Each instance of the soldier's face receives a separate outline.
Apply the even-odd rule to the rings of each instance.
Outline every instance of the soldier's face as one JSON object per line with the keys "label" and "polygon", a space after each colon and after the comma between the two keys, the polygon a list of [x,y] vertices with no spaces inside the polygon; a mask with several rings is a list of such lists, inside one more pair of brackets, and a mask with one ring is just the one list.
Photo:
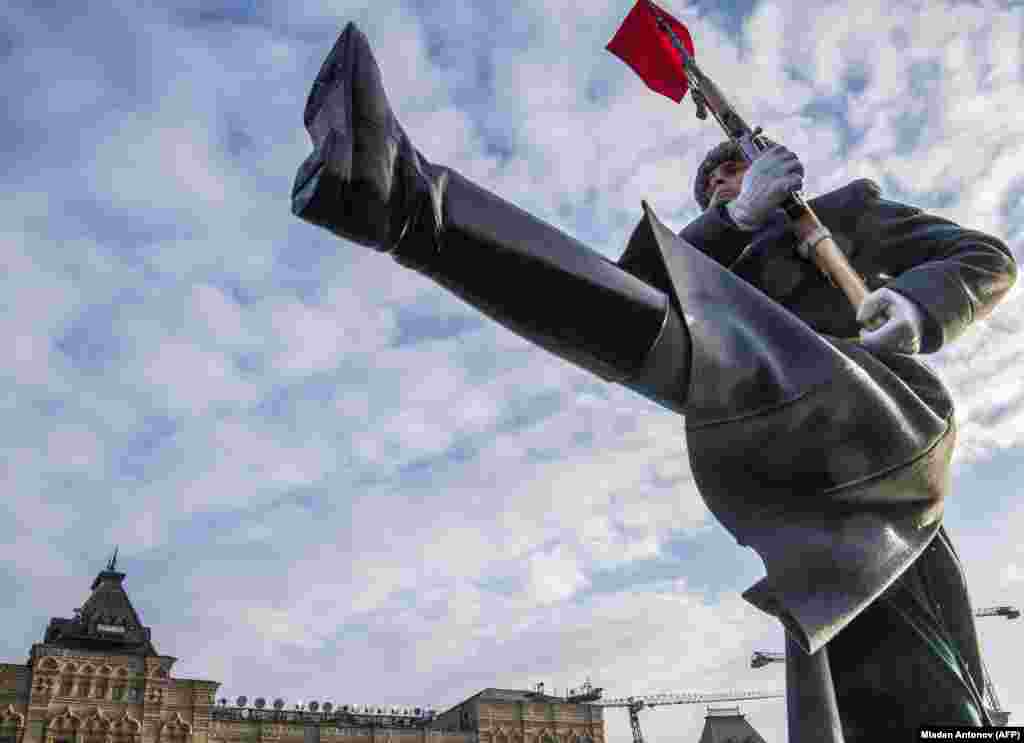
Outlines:
{"label": "soldier's face", "polygon": [[708,190],[710,197],[709,209],[726,202],[730,201],[738,195],[742,186],[743,176],[749,168],[749,163],[741,161],[729,161],[720,165],[712,171],[708,183]]}

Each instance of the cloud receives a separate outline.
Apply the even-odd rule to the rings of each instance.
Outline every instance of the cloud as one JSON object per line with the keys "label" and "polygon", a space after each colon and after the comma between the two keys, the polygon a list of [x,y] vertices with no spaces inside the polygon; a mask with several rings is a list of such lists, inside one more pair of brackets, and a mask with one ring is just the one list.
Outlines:
{"label": "cloud", "polygon": [[[782,648],[779,625],[738,598],[761,567],[710,518],[690,474],[680,418],[537,349],[413,271],[291,217],[288,199],[295,169],[310,150],[301,114],[309,84],[343,24],[354,19],[372,40],[392,104],[421,152],[564,230],[608,258],[618,258],[646,200],[676,228],[695,216],[691,175],[722,132],[696,120],[690,99],[678,105],[651,92],[604,47],[628,8],[616,3],[376,4],[306,0],[298,3],[95,5],[87,13],[15,6],[6,20],[1,77],[11,103],[0,124],[5,155],[0,326],[10,349],[0,371],[5,502],[0,537],[12,607],[4,654],[21,659],[48,616],[67,615],[94,577],[117,543],[132,594],[161,651],[180,657],[177,675],[223,681],[223,694],[446,706],[486,687],[577,686],[587,675],[609,695],[782,687],[782,668],[749,669],[750,652]],[[951,2],[790,5],[764,1],[725,7],[698,1],[665,6],[688,23],[700,62],[749,121],[800,153],[811,194],[862,176],[877,179],[887,195],[1004,238],[1019,257],[1022,229],[1020,15],[1008,7]],[[1021,293],[1017,289],[996,313],[931,359],[958,401],[957,487],[947,517],[979,604],[1014,603],[1024,564],[1015,539],[1021,516],[1011,497],[1021,438]],[[988,664],[1008,708],[1020,698],[1011,622],[978,620]],[[647,737],[697,736],[704,708],[678,707],[641,716]],[[784,739],[784,705],[772,700],[741,704],[767,740]],[[609,741],[631,738],[623,710],[606,710]]]}

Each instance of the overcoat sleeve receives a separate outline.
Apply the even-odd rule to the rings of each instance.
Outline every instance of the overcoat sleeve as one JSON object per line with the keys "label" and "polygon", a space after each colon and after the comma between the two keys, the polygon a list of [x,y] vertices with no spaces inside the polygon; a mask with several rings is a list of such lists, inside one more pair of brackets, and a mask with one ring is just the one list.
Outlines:
{"label": "overcoat sleeve", "polygon": [[[878,185],[867,178],[812,200],[811,205],[837,238],[856,271],[864,277],[871,290],[883,285],[913,300],[923,311],[925,322],[922,353],[932,353],[958,337],[973,321],[987,316],[1013,286],[1018,275],[1014,255],[1002,241],[984,232],[964,228],[949,220],[927,213],[919,208],[882,198]],[[777,251],[767,251],[755,261],[775,260],[775,266],[743,273],[757,278],[754,283],[818,329],[829,334],[855,335],[857,327],[851,308],[826,297],[838,290],[828,286],[813,267],[805,263],[801,279],[777,276],[779,266],[792,273],[795,261],[779,261]],[[748,244],[764,236],[738,230],[720,208],[706,211],[687,225],[679,234],[688,243],[726,267],[733,266]],[[777,286],[789,287],[785,297],[774,291]],[[838,311],[845,317],[823,317]]]}
{"label": "overcoat sleeve", "polygon": [[875,185],[876,197],[859,219],[854,236],[864,254],[857,264],[883,269],[894,278],[885,285],[913,300],[924,312],[926,320],[922,349],[924,353],[933,352],[959,337],[972,322],[987,316],[1002,299],[1017,280],[1017,265],[1011,252],[1001,240],[982,232],[964,228],[948,220],[925,212],[918,208],[880,198]]}

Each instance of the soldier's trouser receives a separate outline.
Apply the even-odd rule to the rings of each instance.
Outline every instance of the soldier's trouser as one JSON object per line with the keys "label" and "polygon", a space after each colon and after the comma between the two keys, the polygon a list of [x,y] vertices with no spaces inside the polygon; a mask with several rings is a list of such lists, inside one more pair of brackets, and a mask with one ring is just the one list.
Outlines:
{"label": "soldier's trouser", "polygon": [[[956,724],[973,726],[990,723],[983,705],[984,679],[980,672],[970,604],[965,587],[936,596],[937,573],[948,571],[949,561],[957,559],[950,553],[943,533],[879,599],[855,619],[826,646],[846,743],[897,739],[884,734],[898,731],[913,734],[923,724]],[[913,740],[911,734],[898,739]]]}

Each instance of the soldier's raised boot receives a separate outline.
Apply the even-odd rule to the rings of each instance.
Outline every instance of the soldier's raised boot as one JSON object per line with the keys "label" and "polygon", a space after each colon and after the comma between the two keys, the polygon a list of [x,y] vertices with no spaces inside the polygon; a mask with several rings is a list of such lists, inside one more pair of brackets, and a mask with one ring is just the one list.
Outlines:
{"label": "soldier's raised boot", "polygon": [[292,197],[293,214],[340,236],[393,256],[397,261],[430,277],[484,313],[534,343],[606,379],[622,383],[679,411],[685,403],[690,353],[688,333],[667,295],[559,230],[475,184],[448,168],[430,163],[413,145],[393,113],[382,83],[380,71],[364,33],[349,22],[323,64],[307,99],[304,120],[315,149],[297,172]]}

